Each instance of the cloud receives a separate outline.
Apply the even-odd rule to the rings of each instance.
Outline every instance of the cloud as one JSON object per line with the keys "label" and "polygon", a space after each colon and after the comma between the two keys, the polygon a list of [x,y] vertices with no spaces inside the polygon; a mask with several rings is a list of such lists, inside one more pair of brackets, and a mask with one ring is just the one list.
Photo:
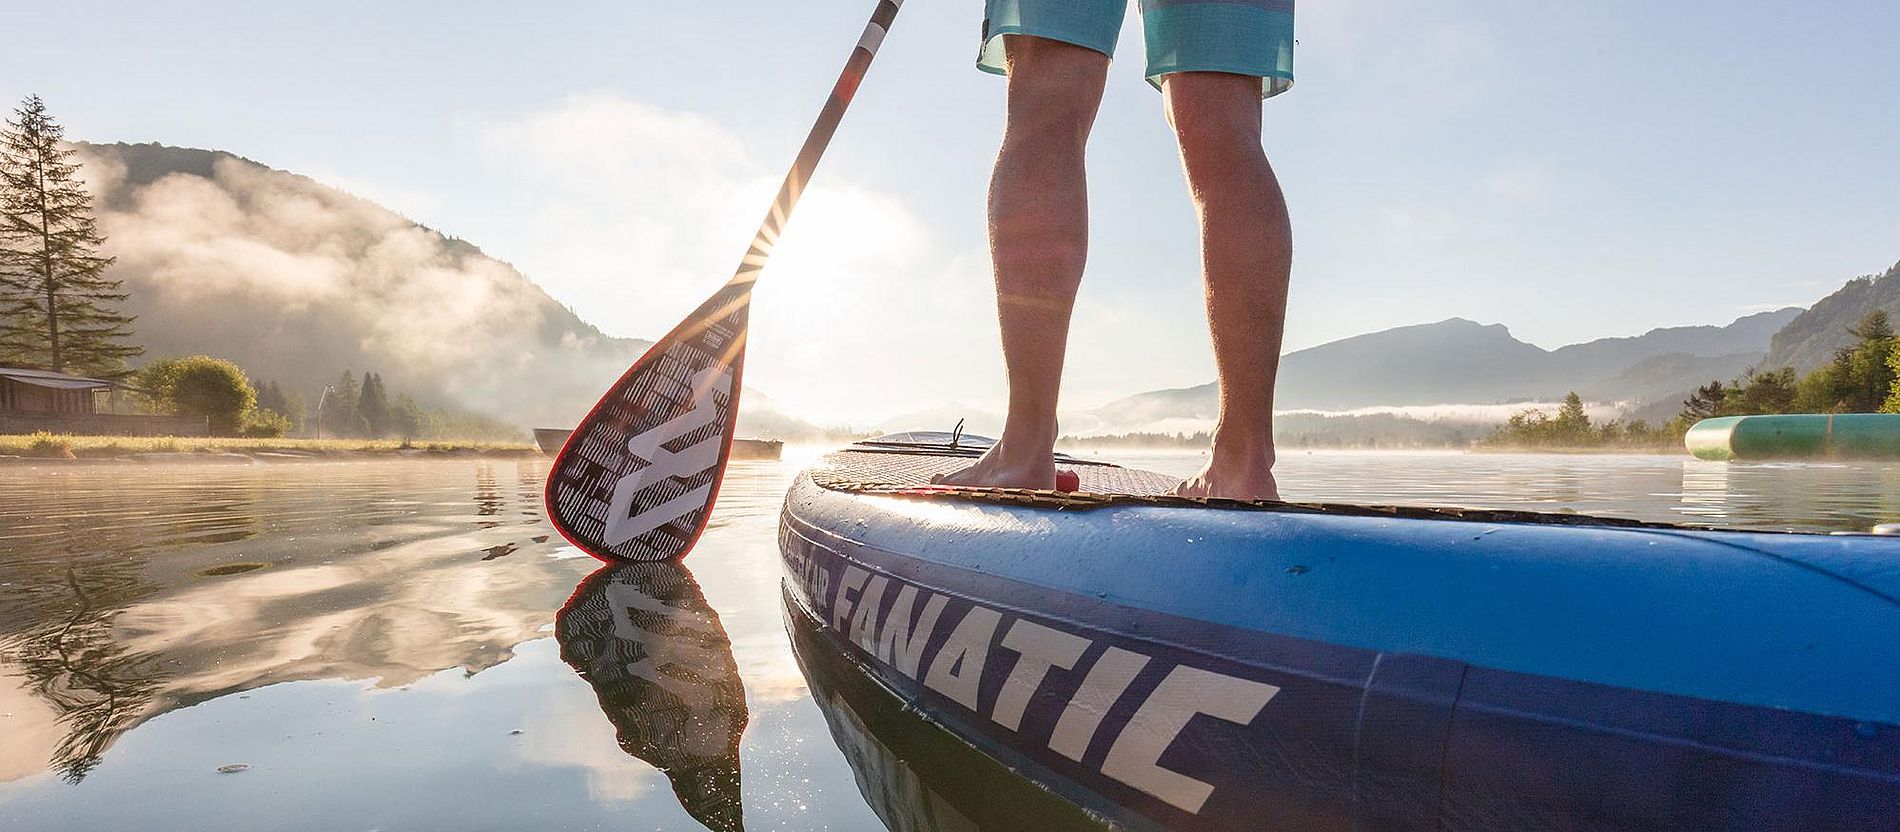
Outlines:
{"label": "cloud", "polygon": [[[533,248],[522,255],[534,274],[593,321],[611,331],[650,336],[666,331],[732,273],[780,184],[784,172],[758,164],[735,134],[709,118],[602,92],[570,95],[555,107],[479,126],[478,131],[490,164],[521,178],[528,201],[523,221],[535,230]],[[987,253],[947,249],[904,199],[821,172],[806,189],[762,276],[754,301],[746,384],[768,391],[789,412],[826,424],[864,423],[878,415],[943,400],[950,387],[974,386],[1000,397],[1001,355],[996,346]]]}
{"label": "cloud", "polygon": [[8,754],[0,758],[0,785],[31,779],[48,779],[51,775],[49,767],[56,761],[60,745],[66,734],[59,711],[35,693],[38,685],[23,673],[0,671],[0,724],[6,725]]}
{"label": "cloud", "polygon": [[[1539,410],[1554,414],[1563,402],[1545,402],[1529,401],[1504,404],[1449,404],[1402,406],[1378,406],[1341,410],[1297,409],[1275,411],[1276,415],[1307,414],[1325,416],[1350,416],[1391,415],[1430,421],[1498,423],[1506,421],[1511,415],[1528,410]],[[1586,402],[1586,413],[1594,419],[1606,420],[1615,418],[1633,402]]]}
{"label": "cloud", "polygon": [[435,194],[386,182],[356,177],[319,169],[302,171],[310,178],[356,197],[376,203],[408,218],[426,217],[441,214],[445,207],[444,201]]}
{"label": "cloud", "polygon": [[1549,170],[1541,166],[1530,164],[1521,164],[1501,168],[1482,177],[1478,182],[1479,191],[1513,201],[1530,201],[1544,196],[1552,185],[1552,176]]}
{"label": "cloud", "polygon": [[1461,14],[1442,3],[1428,3],[1423,0],[1339,0],[1306,5],[1299,8],[1299,62],[1323,70],[1309,77],[1322,83],[1364,83],[1390,81],[1405,83],[1407,108],[1434,109],[1471,98],[1473,86],[1489,86],[1492,78],[1485,70],[1499,59],[1499,41],[1486,17]]}
{"label": "cloud", "polygon": [[[672,111],[609,93],[571,93],[560,106],[485,126],[483,133],[488,148],[524,162],[529,172],[554,178],[556,183],[605,205],[616,202],[629,190],[653,189],[678,198],[711,191],[731,182],[731,175],[747,162],[743,146],[735,136],[710,118],[688,112]],[[613,185],[635,185],[624,190]]]}
{"label": "cloud", "polygon": [[572,94],[557,106],[477,127],[488,165],[518,188],[525,203],[519,222],[530,229],[526,258],[535,274],[566,297],[582,300],[593,322],[613,331],[655,338],[734,270],[771,193],[745,205],[753,174],[738,138],[708,118],[605,93]]}
{"label": "cloud", "polygon": [[[97,200],[99,226],[109,240],[104,252],[118,258],[113,273],[125,280],[149,357],[201,352],[232,357],[258,378],[281,380],[308,395],[346,369],[381,371],[396,389],[417,393],[425,402],[460,405],[523,421],[576,418],[583,402],[624,367],[626,346],[609,343],[564,313],[513,268],[377,205],[318,182],[224,155],[208,159],[210,177],[177,172],[144,182],[127,179],[125,160],[149,153],[147,168],[170,164],[181,151],[146,146],[89,148],[84,167]],[[531,385],[543,394],[525,400],[519,392]]]}
{"label": "cloud", "polygon": [[615,728],[604,716],[591,691],[572,685],[552,686],[529,714],[516,750],[519,762],[526,765],[577,769],[584,773],[589,798],[602,802],[631,802],[658,788],[665,788],[665,777],[650,764],[627,754],[614,742]]}
{"label": "cloud", "polygon": [[361,325],[361,345],[416,372],[478,375],[515,362],[519,354],[506,339],[470,339],[468,333],[531,329],[540,322],[539,298],[533,288],[496,260],[457,256],[442,238],[370,203],[307,181],[229,159],[219,159],[212,178],[169,175],[133,193],[129,210],[107,210],[99,217],[121,272],[136,275],[171,302],[185,304],[242,296],[297,310],[317,305],[344,310]]}

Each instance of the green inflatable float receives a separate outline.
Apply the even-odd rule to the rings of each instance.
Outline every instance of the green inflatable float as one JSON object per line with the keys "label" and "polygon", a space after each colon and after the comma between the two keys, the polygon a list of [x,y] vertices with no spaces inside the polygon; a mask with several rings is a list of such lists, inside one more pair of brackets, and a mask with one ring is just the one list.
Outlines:
{"label": "green inflatable float", "polygon": [[1900,459],[1900,414],[1797,414],[1720,417],[1699,421],[1685,434],[1685,445],[1690,453],[1704,460],[1830,459]]}

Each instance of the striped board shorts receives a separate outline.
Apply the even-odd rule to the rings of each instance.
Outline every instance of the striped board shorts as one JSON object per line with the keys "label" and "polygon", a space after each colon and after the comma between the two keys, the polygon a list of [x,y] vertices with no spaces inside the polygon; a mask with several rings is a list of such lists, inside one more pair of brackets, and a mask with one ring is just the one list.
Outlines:
{"label": "striped board shorts", "polygon": [[[1279,94],[1293,85],[1294,0],[1139,0],[1145,35],[1148,80],[1159,89],[1161,78],[1169,73],[1196,71],[1223,72],[1261,77],[1263,98]],[[1126,11],[1127,0],[987,0],[978,67],[994,74],[1007,74],[1003,35],[1019,34],[1042,37],[1086,47],[1112,56]]]}

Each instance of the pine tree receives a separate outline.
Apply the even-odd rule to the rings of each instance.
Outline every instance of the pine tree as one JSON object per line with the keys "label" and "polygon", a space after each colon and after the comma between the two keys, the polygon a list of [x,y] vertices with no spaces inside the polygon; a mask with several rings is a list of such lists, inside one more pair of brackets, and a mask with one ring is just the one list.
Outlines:
{"label": "pine tree", "polygon": [[267,409],[286,416],[290,416],[288,399],[274,380],[266,381],[260,384],[253,380],[253,385],[256,390],[256,407]]}
{"label": "pine tree", "polygon": [[1798,382],[1795,370],[1791,367],[1784,367],[1773,371],[1749,370],[1731,389],[1724,402],[1723,415],[1751,415],[1791,413],[1798,394]]}
{"label": "pine tree", "polygon": [[1832,361],[1800,380],[1794,405],[1796,409],[1812,412],[1875,412],[1890,398],[1897,372],[1889,363],[1889,358],[1900,338],[1896,336],[1887,313],[1876,309],[1846,331],[1856,341],[1836,350]]}
{"label": "pine tree", "polygon": [[1592,426],[1580,396],[1573,391],[1568,393],[1559,408],[1556,416],[1552,421],[1552,428],[1560,442],[1571,445],[1580,446],[1587,443]]}
{"label": "pine tree", "polygon": [[1890,349],[1887,360],[1888,368],[1894,379],[1890,385],[1888,398],[1882,403],[1881,412],[1888,413],[1900,413],[1900,342],[1896,342]]}
{"label": "pine tree", "polygon": [[392,426],[405,442],[415,439],[423,433],[428,421],[428,416],[416,401],[409,394],[399,394],[392,404]]}
{"label": "pine tree", "polygon": [[346,369],[336,384],[327,388],[319,402],[319,431],[334,437],[355,437],[363,435],[367,430],[358,412],[358,405],[361,389],[352,372]]}
{"label": "pine tree", "polygon": [[1848,329],[1848,333],[1863,343],[1889,340],[1894,337],[1895,333],[1892,327],[1889,315],[1883,310],[1877,309],[1865,315],[1857,325]]}
{"label": "pine tree", "polygon": [[1715,380],[1695,390],[1688,399],[1683,400],[1681,409],[1677,418],[1686,426],[1692,426],[1696,422],[1720,415],[1723,409],[1728,389],[1721,380]]}
{"label": "pine tree", "polygon": [[386,389],[380,376],[366,371],[357,405],[357,409],[362,421],[367,426],[369,438],[383,438],[391,428],[390,407]]}
{"label": "pine tree", "polygon": [[1881,310],[1875,310],[1867,315],[1858,326],[1848,330],[1859,342],[1853,347],[1849,363],[1851,383],[1847,410],[1851,412],[1874,412],[1881,408],[1889,397],[1895,380],[1895,373],[1887,361],[1897,341],[1887,313]]}
{"label": "pine tree", "polygon": [[133,318],[119,313],[116,306],[127,298],[120,281],[105,274],[114,259],[97,254],[105,240],[95,228],[91,197],[78,178],[77,152],[63,142],[63,129],[51,118],[39,96],[29,95],[0,132],[0,324],[0,361],[117,380],[131,375],[125,360],[141,354],[143,349],[129,343]]}

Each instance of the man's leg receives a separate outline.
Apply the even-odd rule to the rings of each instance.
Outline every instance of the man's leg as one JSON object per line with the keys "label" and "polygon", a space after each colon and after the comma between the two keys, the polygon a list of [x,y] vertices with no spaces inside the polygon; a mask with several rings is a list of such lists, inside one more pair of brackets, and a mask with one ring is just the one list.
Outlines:
{"label": "man's leg", "polygon": [[1071,313],[1086,259],[1087,215],[1084,159],[1086,142],[1102,96],[1109,59],[1098,51],[1042,38],[1008,35],[1006,45],[1009,65],[1007,126],[989,190],[989,230],[1010,402],[1004,430],[996,446],[970,467],[938,479],[946,484],[1053,489],[1056,474],[1051,455],[1057,434],[1056,409]]}
{"label": "man's leg", "polygon": [[1247,76],[1206,71],[1169,74],[1162,80],[1166,110],[1178,140],[1187,179],[1200,222],[1205,290],[1220,392],[1220,408],[1209,461],[1200,474],[1182,483],[1181,495],[1255,499],[1279,499],[1273,475],[1272,404],[1283,330],[1291,262],[1291,230],[1283,194],[1262,148],[1260,79]]}

